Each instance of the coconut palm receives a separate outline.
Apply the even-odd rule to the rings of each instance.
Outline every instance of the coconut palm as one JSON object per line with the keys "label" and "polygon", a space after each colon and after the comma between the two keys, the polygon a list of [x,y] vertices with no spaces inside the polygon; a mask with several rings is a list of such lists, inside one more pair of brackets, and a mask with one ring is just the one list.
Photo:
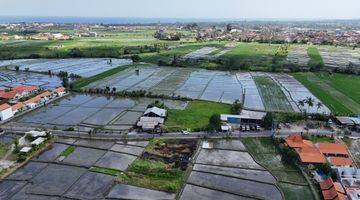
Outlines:
{"label": "coconut palm", "polygon": [[323,108],[323,104],[321,102],[317,102],[316,106],[317,108],[317,113],[318,111],[322,106]]}
{"label": "coconut palm", "polygon": [[310,97],[307,97],[305,101],[305,102],[308,106],[308,111],[309,113],[309,108],[314,106],[314,99]]}

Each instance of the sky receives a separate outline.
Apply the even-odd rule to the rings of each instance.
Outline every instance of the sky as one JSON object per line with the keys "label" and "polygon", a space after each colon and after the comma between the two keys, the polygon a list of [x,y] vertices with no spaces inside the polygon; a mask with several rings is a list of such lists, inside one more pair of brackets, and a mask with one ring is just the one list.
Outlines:
{"label": "sky", "polygon": [[218,19],[222,18],[233,19],[360,19],[360,0],[0,0],[0,16],[57,16],[86,17],[114,17],[147,18],[207,18]]}

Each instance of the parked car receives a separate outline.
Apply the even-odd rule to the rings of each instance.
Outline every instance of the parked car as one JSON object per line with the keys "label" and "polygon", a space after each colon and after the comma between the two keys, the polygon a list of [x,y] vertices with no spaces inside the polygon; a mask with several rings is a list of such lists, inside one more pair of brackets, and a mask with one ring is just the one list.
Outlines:
{"label": "parked car", "polygon": [[187,135],[191,133],[188,131],[183,130],[182,133],[182,134]]}

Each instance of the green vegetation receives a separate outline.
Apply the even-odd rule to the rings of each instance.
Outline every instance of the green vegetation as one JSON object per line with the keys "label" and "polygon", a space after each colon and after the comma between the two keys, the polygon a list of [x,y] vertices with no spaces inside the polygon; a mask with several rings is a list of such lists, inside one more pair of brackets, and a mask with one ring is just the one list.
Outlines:
{"label": "green vegetation", "polygon": [[330,75],[309,73],[296,73],[292,75],[300,82],[305,86],[318,98],[336,115],[351,115],[360,112],[360,92],[358,89],[360,86],[360,78],[353,75],[335,74]]}
{"label": "green vegetation", "polygon": [[259,91],[266,110],[279,111],[293,111],[292,107],[288,101],[287,98],[281,89],[279,85],[274,82],[271,78],[264,76],[255,76],[254,79],[255,82]]}
{"label": "green vegetation", "polygon": [[9,146],[4,144],[0,144],[0,159],[4,157],[9,149]]}
{"label": "green vegetation", "polygon": [[120,175],[119,180],[127,184],[135,185],[143,187],[157,190],[161,190],[169,192],[176,192],[180,191],[181,187],[183,186],[184,180],[184,176],[185,172],[179,169],[172,168],[164,163],[157,161],[139,159],[134,161],[128,169],[126,173]]}
{"label": "green vegetation", "polygon": [[325,136],[315,135],[316,136],[312,135],[308,136],[307,135],[303,135],[303,137],[304,139],[312,141],[314,143],[327,142],[332,143],[334,142],[334,138]]}
{"label": "green vegetation", "polygon": [[277,184],[281,189],[285,195],[285,199],[314,199],[313,195],[310,190],[309,186],[299,170],[292,164],[288,164],[275,145],[271,138],[243,138],[242,140],[245,146],[249,153],[253,156],[256,161],[270,171],[278,180]]}
{"label": "green vegetation", "polygon": [[78,90],[92,83],[110,76],[118,73],[130,67],[135,66],[133,65],[129,65],[125,66],[120,66],[106,71],[88,78],[81,78],[80,80],[76,81],[73,87],[73,89]]}
{"label": "green vegetation", "polygon": [[67,157],[69,155],[75,150],[75,147],[73,146],[69,146],[59,155],[62,156]]}
{"label": "green vegetation", "polygon": [[317,71],[321,70],[324,66],[324,63],[322,58],[317,48],[315,47],[310,47],[307,49],[307,53],[310,58],[309,63],[308,61],[308,66],[309,66],[311,71]]}
{"label": "green vegetation", "polygon": [[95,167],[91,167],[90,170],[90,171],[103,173],[115,176],[119,176],[122,172],[118,170],[112,169],[101,167],[93,166]]}
{"label": "green vegetation", "polygon": [[240,44],[222,56],[221,57],[226,67],[230,69],[235,69],[248,70],[246,69],[254,70],[258,70],[275,71],[280,69],[287,55],[287,51],[285,46],[269,44],[253,43],[240,43]]}
{"label": "green vegetation", "polygon": [[168,116],[165,122],[165,126],[167,127],[169,131],[176,131],[190,129],[193,131],[200,130],[205,130],[208,124],[210,117],[214,114],[231,114],[231,105],[206,101],[195,100],[189,102],[189,104],[185,110],[178,110],[172,109],[168,110]]}

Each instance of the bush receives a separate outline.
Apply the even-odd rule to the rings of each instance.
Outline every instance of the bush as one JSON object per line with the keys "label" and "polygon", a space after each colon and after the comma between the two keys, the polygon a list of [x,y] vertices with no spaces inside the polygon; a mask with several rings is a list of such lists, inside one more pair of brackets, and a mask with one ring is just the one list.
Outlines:
{"label": "bush", "polygon": [[27,158],[28,157],[24,154],[18,154],[17,158],[17,162],[19,163],[24,162]]}
{"label": "bush", "polygon": [[211,131],[219,131],[221,126],[221,124],[220,115],[218,114],[214,114],[210,117],[209,121],[208,130]]}

